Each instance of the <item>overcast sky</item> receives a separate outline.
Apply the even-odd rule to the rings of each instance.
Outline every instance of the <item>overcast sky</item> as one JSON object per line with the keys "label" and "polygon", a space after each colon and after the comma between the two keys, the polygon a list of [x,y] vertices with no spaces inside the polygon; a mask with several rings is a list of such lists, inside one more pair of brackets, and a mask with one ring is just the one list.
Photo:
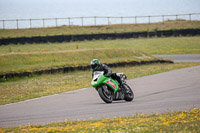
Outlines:
{"label": "overcast sky", "polygon": [[33,18],[62,17],[85,16],[122,16],[155,15],[170,14],[195,13],[200,12],[200,0],[0,0],[0,19],[5,19],[28,18]]}

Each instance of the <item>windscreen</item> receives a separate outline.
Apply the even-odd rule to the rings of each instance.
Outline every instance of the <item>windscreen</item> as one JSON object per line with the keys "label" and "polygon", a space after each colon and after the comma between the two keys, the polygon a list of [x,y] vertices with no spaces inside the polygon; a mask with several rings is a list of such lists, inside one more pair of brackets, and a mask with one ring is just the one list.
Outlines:
{"label": "windscreen", "polygon": [[94,75],[98,75],[102,73],[104,71],[96,71],[95,70]]}

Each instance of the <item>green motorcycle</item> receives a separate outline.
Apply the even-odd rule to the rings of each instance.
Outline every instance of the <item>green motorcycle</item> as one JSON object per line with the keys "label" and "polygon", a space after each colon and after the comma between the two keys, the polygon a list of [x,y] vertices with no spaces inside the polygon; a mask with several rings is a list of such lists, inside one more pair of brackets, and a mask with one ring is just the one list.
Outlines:
{"label": "green motorcycle", "polygon": [[126,75],[125,75],[122,73],[117,73],[117,77],[118,75],[121,79],[123,84],[123,87],[119,86],[119,82],[118,84],[117,80],[114,80],[108,77],[105,77],[103,71],[97,71],[93,73],[95,74],[94,75],[91,84],[94,88],[98,91],[99,95],[104,102],[108,103],[112,103],[112,101],[123,100],[128,101],[132,101],[134,98],[134,94],[131,88],[127,85],[125,79],[126,81]]}

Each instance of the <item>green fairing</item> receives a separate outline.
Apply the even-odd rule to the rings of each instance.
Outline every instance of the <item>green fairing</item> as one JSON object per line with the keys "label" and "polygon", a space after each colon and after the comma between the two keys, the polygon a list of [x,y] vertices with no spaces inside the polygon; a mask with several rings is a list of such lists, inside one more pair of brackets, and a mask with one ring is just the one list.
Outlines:
{"label": "green fairing", "polygon": [[118,90],[118,83],[114,80],[110,78],[104,76],[103,73],[99,76],[99,77],[97,81],[98,82],[94,82],[92,79],[92,83],[91,83],[94,88],[95,86],[96,90],[97,90],[100,85],[105,84],[109,86],[109,87],[113,89],[114,93]]}

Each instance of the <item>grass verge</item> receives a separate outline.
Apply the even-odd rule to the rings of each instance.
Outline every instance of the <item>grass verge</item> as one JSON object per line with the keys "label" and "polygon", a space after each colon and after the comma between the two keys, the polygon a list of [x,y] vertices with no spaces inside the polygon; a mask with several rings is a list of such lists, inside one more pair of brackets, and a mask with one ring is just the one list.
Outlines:
{"label": "grass verge", "polygon": [[56,52],[36,53],[15,54],[8,54],[0,56],[0,73],[19,72],[27,71],[28,72],[39,69],[43,69],[55,67],[71,66],[88,65],[92,59],[96,58],[100,60],[103,63],[112,63],[134,61],[140,61],[144,60],[148,61],[156,59],[156,58],[150,55],[140,51],[124,49],[84,49],[80,50],[66,51]]}
{"label": "grass verge", "polygon": [[[76,71],[76,72],[60,74],[59,73],[50,75],[45,75],[29,77],[19,78],[15,78],[11,80],[4,82],[0,82],[0,105],[17,102],[29,99],[36,98],[53,94],[60,93],[77,89],[91,86],[91,71]],[[200,63],[176,63],[172,64],[153,64],[149,65],[137,66],[129,67],[131,66],[124,67],[112,68],[113,72],[122,72],[127,75],[128,79],[140,77],[164,72],[178,69],[188,67],[200,65]]]}
{"label": "grass verge", "polygon": [[163,23],[140,24],[122,24],[112,25],[92,26],[63,26],[59,27],[43,28],[23,29],[1,29],[0,32],[0,38],[6,38],[23,37],[40,36],[44,36],[63,35],[82,34],[86,34],[105,33],[116,33],[133,32],[148,31],[167,30],[181,29],[196,28],[200,28],[200,21],[190,21],[178,20],[176,21],[166,21]]}
{"label": "grass verge", "polygon": [[23,44],[14,45],[12,44],[4,46],[0,46],[0,57],[6,54],[12,55],[21,54],[39,53],[52,52],[50,53],[57,52],[66,52],[69,50],[85,49],[112,48],[124,48],[136,50],[140,50],[150,54],[200,54],[200,36],[196,36],[194,37],[180,37],[154,38],[147,38],[129,39],[125,39],[119,40],[121,39],[111,40],[102,40],[84,41],[80,42],[60,43],[53,43],[29,44],[21,45]]}
{"label": "grass verge", "polygon": [[196,133],[200,132],[200,127],[199,129],[200,121],[200,109],[196,108],[193,109],[188,111],[177,112],[173,112],[161,114],[138,114],[128,117],[123,117],[107,119],[95,120],[73,121],[69,121],[65,120],[64,122],[57,123],[59,122],[52,122],[51,124],[45,125],[35,125],[21,126],[13,128],[6,128],[0,129],[0,132],[14,132],[18,133],[33,132],[45,132],[49,133],[58,132],[67,132],[65,133],[72,132],[82,132],[87,133],[98,132],[105,133],[134,132],[140,132],[138,133],[145,132],[153,132],[151,133],[160,132],[182,132],[187,133],[192,132]]}

